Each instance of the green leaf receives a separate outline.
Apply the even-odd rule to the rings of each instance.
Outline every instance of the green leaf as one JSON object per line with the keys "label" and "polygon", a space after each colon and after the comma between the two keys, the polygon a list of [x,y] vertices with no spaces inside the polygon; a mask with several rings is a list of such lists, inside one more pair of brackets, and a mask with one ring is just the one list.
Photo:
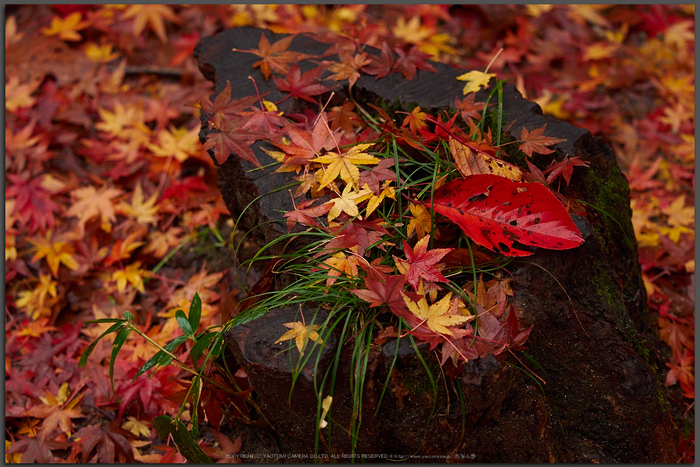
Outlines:
{"label": "green leaf", "polygon": [[92,343],[86,348],[81,357],[79,363],[78,367],[80,368],[85,366],[87,362],[88,357],[94,350],[97,344],[101,339],[107,335],[120,329],[125,325],[123,320],[119,319],[114,325],[109,328]]}
{"label": "green leaf", "polygon": [[[162,366],[166,366],[172,361],[172,357],[162,350],[160,350],[144,364],[134,377],[132,383],[139,376],[153,367],[157,365]],[[179,336],[162,348],[171,353],[180,345],[188,340],[187,336]]]}
{"label": "green leaf", "polygon": [[194,335],[192,328],[187,318],[182,310],[177,310],[175,316],[177,321],[180,328],[186,336],[191,337]]}
{"label": "green leaf", "polygon": [[116,318],[101,318],[103,319],[100,319],[85,321],[84,324],[109,323],[113,323],[120,322],[124,321],[124,319]]}
{"label": "green leaf", "polygon": [[154,418],[152,423],[155,428],[159,438],[166,438],[168,434],[172,434],[173,438],[181,454],[191,463],[205,463],[209,464],[213,462],[204,452],[189,432],[183,422],[178,420],[176,425],[173,424],[171,418],[165,415],[161,415]]}
{"label": "green leaf", "polygon": [[110,359],[109,372],[110,381],[113,393],[115,393],[113,381],[114,363],[116,359],[118,353],[121,348],[125,342],[132,328],[127,327],[123,327],[118,333],[113,344],[112,349],[111,355]]}
{"label": "green leaf", "polygon": [[198,436],[198,412],[199,400],[201,388],[201,379],[199,375],[194,377],[192,384],[193,385],[192,392],[192,405],[190,409],[192,424],[191,432],[192,438],[196,440]]}
{"label": "green leaf", "polygon": [[220,354],[222,349],[223,339],[223,333],[220,333],[213,345],[211,351],[212,355],[214,358],[218,358]]}
{"label": "green leaf", "polygon": [[202,304],[201,299],[197,293],[195,293],[190,307],[189,316],[188,320],[190,324],[193,331],[195,332],[198,328],[200,320]]}
{"label": "green leaf", "polygon": [[195,345],[191,348],[190,353],[191,360],[196,370],[197,368],[197,364],[200,358],[202,353],[209,345],[217,333],[215,332],[209,332],[199,337]]}
{"label": "green leaf", "polygon": [[126,321],[131,321],[134,317],[134,316],[131,312],[127,311],[125,311],[124,314],[124,319],[128,320]]}

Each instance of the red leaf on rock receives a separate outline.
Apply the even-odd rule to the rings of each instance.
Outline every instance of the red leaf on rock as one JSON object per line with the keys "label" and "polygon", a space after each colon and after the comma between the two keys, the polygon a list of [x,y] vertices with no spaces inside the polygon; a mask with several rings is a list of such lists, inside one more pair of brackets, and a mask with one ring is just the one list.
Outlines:
{"label": "red leaf on rock", "polygon": [[382,78],[386,76],[391,72],[395,62],[394,56],[386,42],[382,42],[381,55],[380,57],[369,55],[370,63],[362,68],[362,71],[367,74],[376,75],[376,79]]}
{"label": "red leaf on rock", "polygon": [[202,147],[203,150],[213,149],[217,163],[222,164],[227,160],[231,152],[235,153],[239,157],[251,163],[257,167],[262,167],[250,146],[254,142],[265,137],[263,133],[233,128],[231,124],[227,124],[223,131],[209,133],[207,140]]}
{"label": "red leaf on rock", "polygon": [[399,55],[399,57],[394,64],[393,69],[395,71],[400,71],[406,79],[411,80],[416,76],[417,68],[437,73],[437,69],[425,60],[431,57],[431,55],[420,51],[417,46],[413,46],[407,53],[401,47],[397,46],[395,50]]}
{"label": "red leaf on rock", "polygon": [[527,183],[515,182],[496,175],[485,174],[471,176],[461,180],[453,180],[436,191],[434,196],[433,207],[435,211],[446,216],[459,225],[466,235],[478,244],[509,256],[529,256],[532,252],[519,249],[515,244],[520,244],[558,250],[575,248],[584,242],[579,232],[562,203],[547,189],[539,183]]}
{"label": "red leaf on rock", "polygon": [[321,74],[325,73],[325,68],[319,67],[308,71],[302,74],[297,63],[291,67],[285,79],[273,77],[274,83],[280,91],[290,92],[294,97],[316,103],[312,96],[320,95],[334,88],[319,84]]}

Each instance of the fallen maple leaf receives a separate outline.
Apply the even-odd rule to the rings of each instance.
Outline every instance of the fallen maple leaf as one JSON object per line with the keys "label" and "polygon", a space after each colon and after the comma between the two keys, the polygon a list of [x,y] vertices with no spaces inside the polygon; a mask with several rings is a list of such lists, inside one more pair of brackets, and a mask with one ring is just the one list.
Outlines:
{"label": "fallen maple leaf", "polygon": [[167,44],[168,41],[163,20],[166,19],[171,22],[178,24],[182,24],[182,19],[176,15],[170,6],[154,4],[146,5],[140,5],[130,5],[125,11],[123,16],[125,19],[134,18],[133,32],[135,36],[139,36],[147,25],[154,31],[163,44]]}
{"label": "fallen maple leaf", "polygon": [[523,142],[519,145],[519,149],[529,156],[530,158],[534,152],[541,154],[549,154],[555,151],[547,147],[567,140],[563,139],[543,136],[546,128],[546,124],[541,127],[530,132],[524,126],[521,131],[520,138]]}
{"label": "fallen maple leaf", "polygon": [[356,188],[358,187],[360,175],[359,169],[355,164],[377,164],[380,160],[364,151],[373,145],[370,143],[354,145],[348,152],[329,152],[325,155],[311,160],[313,162],[328,164],[325,170],[323,178],[321,182],[321,187],[327,186],[339,176],[344,181],[349,185]]}
{"label": "fallen maple leaf", "polygon": [[334,88],[320,84],[320,76],[325,72],[325,68],[319,67],[310,70],[302,74],[297,63],[290,68],[285,80],[274,76],[273,80],[279,91],[291,93],[292,96],[314,103],[317,102],[311,97],[322,94]]}
{"label": "fallen maple leaf", "polygon": [[497,76],[493,73],[486,73],[475,70],[466,73],[461,75],[457,77],[458,80],[467,81],[467,82],[463,90],[464,95],[479,91],[482,86],[487,87],[490,80]]}
{"label": "fallen maple leaf", "polygon": [[449,143],[450,150],[458,170],[463,177],[481,174],[495,174],[519,182],[522,178],[522,172],[518,167],[485,154],[474,151],[470,147],[459,142],[450,136]]}
{"label": "fallen maple leaf", "polygon": [[562,203],[547,189],[539,183],[518,183],[496,175],[474,175],[463,179],[450,181],[435,192],[432,206],[435,211],[446,216],[459,225],[463,232],[478,244],[509,256],[529,256],[532,252],[519,249],[515,243],[557,250],[575,248],[584,242],[579,232]]}
{"label": "fallen maple leaf", "polygon": [[49,267],[54,277],[57,277],[59,265],[62,263],[71,270],[76,270],[80,267],[74,256],[75,252],[74,246],[65,241],[51,241],[51,231],[49,231],[47,237],[35,239],[30,238],[27,240],[35,246],[36,251],[31,261],[33,262],[45,257],[49,265]]}
{"label": "fallen maple leaf", "polygon": [[373,55],[369,55],[370,63],[362,68],[363,72],[370,75],[376,75],[376,79],[382,78],[391,73],[395,62],[395,58],[386,41],[383,41],[381,48],[381,53],[380,57]]}
{"label": "fallen maple leaf", "polygon": [[75,216],[79,218],[79,228],[83,232],[85,223],[94,217],[99,216],[101,220],[101,229],[107,232],[111,231],[112,223],[116,221],[112,199],[122,194],[122,191],[105,185],[97,191],[93,186],[75,189],[71,193],[71,197],[75,203],[65,212],[65,216]]}
{"label": "fallen maple leaf", "polygon": [[156,224],[158,220],[156,216],[159,210],[159,207],[155,205],[158,193],[154,193],[148,200],[144,202],[143,192],[140,182],[136,187],[132,196],[131,205],[124,202],[117,205],[116,209],[118,213],[125,215],[134,219],[141,224]]}
{"label": "fallen maple leaf", "polygon": [[26,182],[21,176],[7,173],[6,176],[12,184],[6,188],[6,197],[10,198],[14,196],[15,200],[14,208],[12,210],[12,215],[17,214],[20,222],[20,229],[29,223],[29,233],[33,234],[38,230],[45,234],[47,228],[53,229],[54,225],[54,217],[53,212],[59,212],[62,208],[52,200],[52,193],[42,186],[42,177],[37,177]]}
{"label": "fallen maple leaf", "polygon": [[407,53],[404,49],[396,45],[395,50],[399,56],[392,67],[392,71],[400,71],[407,80],[413,80],[417,72],[417,68],[432,72],[437,73],[437,69],[425,60],[431,57],[431,55],[420,51],[417,46],[414,45]]}
{"label": "fallen maple leaf", "polygon": [[284,333],[279,339],[274,342],[276,344],[293,339],[295,340],[295,344],[301,356],[303,356],[307,340],[311,340],[321,345],[323,342],[317,331],[321,326],[317,324],[312,325],[304,325],[304,323],[297,321],[298,322],[284,323],[282,324],[286,327],[291,329]]}
{"label": "fallen maple leaf", "polygon": [[447,280],[436,267],[437,263],[447,254],[454,249],[446,248],[427,250],[431,235],[427,235],[418,241],[413,249],[410,246],[405,240],[403,241],[404,249],[404,253],[409,264],[406,274],[408,282],[417,290],[419,285],[419,278],[429,281],[436,282],[446,282]]}
{"label": "fallen maple leaf", "polygon": [[49,28],[44,28],[41,30],[44,35],[49,36],[58,36],[59,39],[66,41],[79,41],[83,38],[77,31],[82,30],[90,24],[86,21],[81,21],[82,17],[81,13],[75,12],[65,18],[53,17]]}
{"label": "fallen maple leaf", "polygon": [[430,330],[440,334],[454,336],[452,331],[447,328],[464,323],[473,318],[472,316],[463,316],[460,314],[449,313],[451,309],[451,303],[452,293],[450,292],[438,302],[428,306],[427,300],[423,296],[417,303],[402,294],[409,311],[425,322]]}
{"label": "fallen maple leaf", "polygon": [[369,307],[374,307],[386,305],[392,308],[397,304],[401,304],[403,300],[401,293],[406,280],[406,275],[394,275],[386,277],[384,282],[367,277],[364,282],[368,289],[351,289],[350,291],[361,299],[370,303]]}
{"label": "fallen maple leaf", "polygon": [[562,161],[555,163],[553,162],[551,166],[546,169],[544,173],[549,173],[546,181],[551,184],[558,176],[563,176],[568,187],[572,175],[574,166],[588,167],[590,163],[580,159],[578,156],[570,158],[567,154]]}
{"label": "fallen maple leaf", "polygon": [[329,222],[338,217],[343,211],[351,217],[356,217],[361,220],[362,218],[359,214],[359,210],[357,204],[373,195],[370,189],[365,189],[358,191],[353,190],[352,184],[347,184],[340,197],[334,198],[324,204],[332,204],[327,217]]}
{"label": "fallen maple leaf", "polygon": [[115,271],[112,275],[112,280],[117,281],[117,291],[122,292],[125,290],[127,282],[131,283],[140,293],[146,293],[143,284],[143,279],[149,272],[140,268],[141,263],[137,261],[126,266],[124,270]]}
{"label": "fallen maple leaf", "polygon": [[254,63],[252,67],[258,67],[267,81],[273,71],[285,75],[289,72],[289,66],[292,62],[304,60],[310,56],[304,53],[289,51],[287,50],[294,39],[294,35],[287,36],[283,38],[271,45],[264,33],[261,33],[261,37],[258,45],[258,49],[245,50],[241,50],[234,48],[233,51],[238,52],[253,53],[263,59]]}

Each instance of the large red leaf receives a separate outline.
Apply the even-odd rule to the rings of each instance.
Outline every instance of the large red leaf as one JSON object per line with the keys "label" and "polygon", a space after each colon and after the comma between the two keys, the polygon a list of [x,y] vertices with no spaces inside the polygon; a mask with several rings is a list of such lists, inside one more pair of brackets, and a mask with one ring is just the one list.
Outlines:
{"label": "large red leaf", "polygon": [[456,223],[473,241],[480,245],[509,256],[529,256],[532,252],[518,249],[517,244],[560,250],[575,248],[584,242],[579,232],[563,205],[549,190],[539,183],[527,183],[515,182],[500,176],[489,174],[480,174],[449,182],[435,192],[433,203],[433,210],[446,216]]}

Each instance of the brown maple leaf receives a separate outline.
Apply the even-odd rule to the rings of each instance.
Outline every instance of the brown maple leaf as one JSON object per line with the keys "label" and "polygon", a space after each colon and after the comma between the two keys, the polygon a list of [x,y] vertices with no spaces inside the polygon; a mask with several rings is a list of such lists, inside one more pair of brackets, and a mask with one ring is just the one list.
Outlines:
{"label": "brown maple leaf", "polygon": [[546,128],[546,124],[541,127],[530,132],[524,127],[522,128],[520,136],[522,142],[519,147],[519,149],[529,156],[531,157],[533,152],[541,154],[549,154],[554,152],[554,150],[548,148],[547,146],[566,141],[566,139],[562,139],[544,136],[544,132]]}

